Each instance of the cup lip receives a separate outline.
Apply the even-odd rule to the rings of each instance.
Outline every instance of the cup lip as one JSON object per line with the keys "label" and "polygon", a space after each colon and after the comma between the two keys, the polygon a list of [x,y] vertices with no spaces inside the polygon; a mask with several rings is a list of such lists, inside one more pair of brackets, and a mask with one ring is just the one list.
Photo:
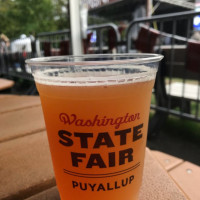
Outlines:
{"label": "cup lip", "polygon": [[[148,63],[159,62],[164,56],[160,54],[142,53],[121,53],[119,54],[91,54],[77,55],[57,56],[43,57],[33,58],[26,60],[26,64],[27,64],[31,66],[54,66],[58,67],[69,66],[73,66],[80,65],[78,66],[85,65],[83,66],[106,65],[111,65],[116,64],[114,65],[127,64],[143,64]],[[117,57],[131,57],[129,56],[135,57],[137,58],[130,58],[119,60],[110,60],[90,61],[66,61],[66,59],[79,58],[93,58],[97,57],[98,58],[102,57],[103,58],[108,57],[112,58]]]}

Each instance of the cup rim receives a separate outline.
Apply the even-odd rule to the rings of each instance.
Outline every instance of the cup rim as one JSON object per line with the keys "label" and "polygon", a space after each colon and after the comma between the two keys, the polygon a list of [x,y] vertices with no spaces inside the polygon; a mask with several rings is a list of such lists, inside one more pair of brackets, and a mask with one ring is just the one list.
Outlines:
{"label": "cup rim", "polygon": [[[129,64],[143,64],[148,63],[159,62],[164,56],[160,54],[140,53],[126,53],[122,54],[91,54],[77,55],[57,56],[33,58],[26,60],[26,64],[30,65],[31,66],[55,66],[57,67],[82,65],[86,66],[97,65],[111,65],[116,64],[114,65]],[[127,56],[127,59],[117,60],[109,59],[111,60],[90,61],[92,60],[84,61],[70,61],[70,59],[77,58],[88,58],[94,59],[95,57],[98,58],[114,58],[121,57],[126,58]]]}

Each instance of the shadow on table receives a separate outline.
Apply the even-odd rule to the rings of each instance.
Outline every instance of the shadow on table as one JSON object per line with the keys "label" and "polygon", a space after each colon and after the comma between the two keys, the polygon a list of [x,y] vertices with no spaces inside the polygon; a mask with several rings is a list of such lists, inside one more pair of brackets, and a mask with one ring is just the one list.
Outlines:
{"label": "shadow on table", "polygon": [[165,123],[162,128],[160,132],[156,137],[152,139],[147,141],[147,146],[152,150],[157,150],[174,156],[193,163],[200,166],[200,145],[199,147],[200,139],[200,124],[196,122],[192,122],[188,120],[185,120],[174,117],[169,117],[169,118]]}

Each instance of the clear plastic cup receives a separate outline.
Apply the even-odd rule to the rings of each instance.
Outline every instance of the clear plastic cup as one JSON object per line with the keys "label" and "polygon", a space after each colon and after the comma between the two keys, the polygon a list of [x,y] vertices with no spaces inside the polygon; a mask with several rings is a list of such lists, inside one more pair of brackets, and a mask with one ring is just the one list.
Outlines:
{"label": "clear plastic cup", "polygon": [[134,200],[138,199],[139,189],[141,185],[148,125],[151,95],[159,62],[163,56],[155,54],[114,54],[110,55],[94,55],[51,57],[30,59],[27,62],[31,67],[34,78],[40,95],[46,126],[56,180],[61,199],[64,200],[73,200],[77,199],[86,200]]}

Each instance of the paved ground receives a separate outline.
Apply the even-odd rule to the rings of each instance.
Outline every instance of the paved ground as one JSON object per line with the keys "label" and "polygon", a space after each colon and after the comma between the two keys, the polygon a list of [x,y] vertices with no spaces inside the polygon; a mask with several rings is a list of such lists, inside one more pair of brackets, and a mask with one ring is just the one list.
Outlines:
{"label": "paved ground", "polygon": [[[200,166],[200,138],[200,130],[196,129],[196,133],[199,134],[199,138],[190,134],[190,128],[188,131],[185,125],[186,121],[180,121],[180,122],[177,128],[177,124],[173,129],[173,125],[172,124],[169,128],[169,122],[165,123],[163,126],[163,128],[158,135],[154,138],[150,140],[148,140],[147,145],[150,149],[154,150],[158,150],[174,156],[193,163]],[[172,131],[169,130],[171,129]]]}

